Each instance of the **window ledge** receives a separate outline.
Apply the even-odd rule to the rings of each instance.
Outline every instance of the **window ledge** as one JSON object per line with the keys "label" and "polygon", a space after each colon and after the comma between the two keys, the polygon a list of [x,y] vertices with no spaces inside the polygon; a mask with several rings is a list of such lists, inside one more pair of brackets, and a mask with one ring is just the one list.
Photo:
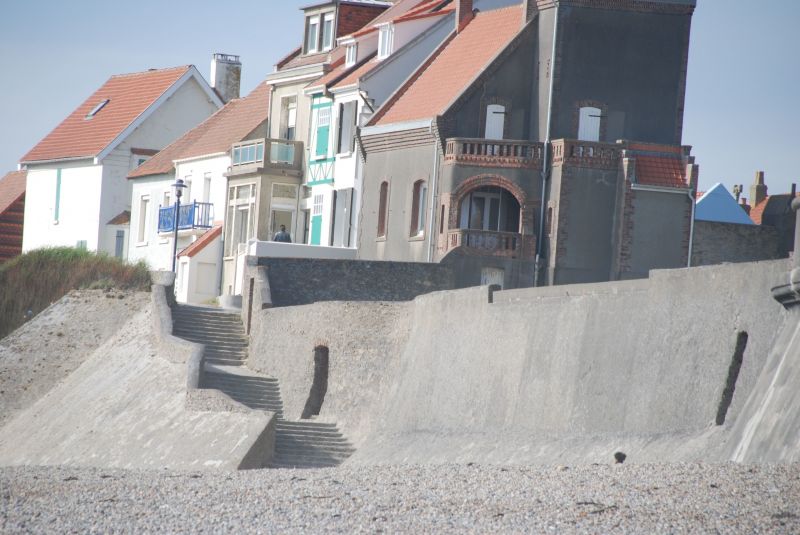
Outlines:
{"label": "window ledge", "polygon": [[410,242],[424,241],[425,237],[424,232],[423,234],[413,235],[415,236],[410,236],[408,240]]}
{"label": "window ledge", "polygon": [[138,242],[134,245],[137,247],[143,247],[148,245],[148,241],[141,241],[143,242]]}
{"label": "window ledge", "polygon": [[386,236],[379,236],[376,238],[376,242],[385,242],[386,240]]}

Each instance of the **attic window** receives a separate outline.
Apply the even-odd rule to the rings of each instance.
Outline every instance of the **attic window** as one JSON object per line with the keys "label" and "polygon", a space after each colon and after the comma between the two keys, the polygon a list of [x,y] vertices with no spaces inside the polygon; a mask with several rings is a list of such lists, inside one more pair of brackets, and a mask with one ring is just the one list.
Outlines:
{"label": "attic window", "polygon": [[391,23],[380,26],[379,31],[379,39],[378,58],[383,59],[387,57],[392,53],[394,30],[392,24]]}
{"label": "attic window", "polygon": [[357,61],[357,44],[351,44],[346,46],[346,67],[350,67],[355,65]]}
{"label": "attic window", "polygon": [[94,116],[110,102],[110,99],[105,99],[102,101],[93,108],[85,117],[86,120],[93,118]]}

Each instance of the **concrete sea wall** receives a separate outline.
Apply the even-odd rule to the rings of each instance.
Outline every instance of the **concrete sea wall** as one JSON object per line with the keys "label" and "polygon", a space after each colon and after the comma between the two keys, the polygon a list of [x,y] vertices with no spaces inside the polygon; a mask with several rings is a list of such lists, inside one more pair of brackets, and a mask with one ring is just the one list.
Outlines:
{"label": "concrete sea wall", "polygon": [[[330,353],[328,388],[319,418],[337,422],[360,449],[350,462],[443,462],[476,460],[494,462],[607,462],[615,449],[626,451],[632,461],[730,459],[732,444],[741,442],[743,417],[756,418],[766,410],[750,398],[765,395],[771,384],[767,368],[780,366],[780,357],[771,353],[796,320],[770,297],[770,288],[786,278],[788,260],[651,272],[649,280],[493,292],[484,287],[423,295],[408,303],[331,303],[254,311],[250,365],[280,378],[286,408],[302,408],[315,374],[312,358],[314,345],[328,345]],[[788,391],[773,399],[787,412],[799,401]],[[758,450],[754,450],[750,460],[759,460]],[[795,344],[790,335],[784,346]],[[784,375],[794,367],[783,365]]]}

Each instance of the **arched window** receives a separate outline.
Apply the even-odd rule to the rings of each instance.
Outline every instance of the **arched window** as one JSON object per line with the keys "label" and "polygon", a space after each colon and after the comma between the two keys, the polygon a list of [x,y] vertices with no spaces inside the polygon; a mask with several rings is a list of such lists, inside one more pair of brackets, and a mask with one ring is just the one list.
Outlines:
{"label": "arched window", "polygon": [[600,131],[602,111],[598,108],[591,106],[585,106],[580,108],[579,112],[578,135],[578,139],[582,141],[598,142],[600,139]]}
{"label": "arched window", "polygon": [[504,139],[504,133],[506,109],[505,106],[497,104],[489,104],[486,109],[485,133],[484,138],[498,140]]}
{"label": "arched window", "polygon": [[420,236],[424,235],[426,217],[427,183],[423,180],[418,180],[413,184],[410,236]]}
{"label": "arched window", "polygon": [[377,237],[385,237],[387,229],[388,203],[388,190],[389,186],[387,181],[383,181],[380,186],[378,214],[378,220]]}

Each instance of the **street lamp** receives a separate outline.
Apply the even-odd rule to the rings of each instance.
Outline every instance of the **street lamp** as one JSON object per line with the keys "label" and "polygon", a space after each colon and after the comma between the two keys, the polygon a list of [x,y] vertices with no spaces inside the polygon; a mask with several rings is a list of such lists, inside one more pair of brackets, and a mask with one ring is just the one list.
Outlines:
{"label": "street lamp", "polygon": [[176,268],[177,262],[177,244],[178,238],[179,218],[180,202],[182,195],[182,190],[187,187],[182,179],[177,179],[175,183],[170,186],[175,187],[175,197],[174,228],[173,259],[172,271],[177,274]]}

